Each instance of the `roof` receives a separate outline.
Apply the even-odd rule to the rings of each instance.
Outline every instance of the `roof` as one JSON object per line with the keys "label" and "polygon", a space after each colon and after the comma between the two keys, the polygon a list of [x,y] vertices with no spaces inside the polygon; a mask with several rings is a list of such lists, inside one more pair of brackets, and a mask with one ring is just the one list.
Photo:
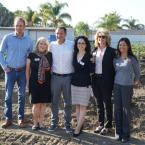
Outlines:
{"label": "roof", "polygon": [[[26,27],[26,30],[37,31],[35,30],[42,31],[53,31],[54,32],[56,28],[50,27]],[[13,30],[15,28],[13,27],[0,27],[0,31],[1,29],[4,30]],[[73,28],[67,28],[68,30]]]}
{"label": "roof", "polygon": [[110,34],[117,35],[145,35],[145,30],[120,30],[116,31],[111,31]]}

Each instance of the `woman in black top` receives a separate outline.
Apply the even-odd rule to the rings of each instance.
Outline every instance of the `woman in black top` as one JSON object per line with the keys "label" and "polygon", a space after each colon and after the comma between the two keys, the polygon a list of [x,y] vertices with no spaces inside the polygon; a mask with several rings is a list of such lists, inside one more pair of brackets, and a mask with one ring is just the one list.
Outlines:
{"label": "woman in black top", "polygon": [[30,53],[27,60],[26,73],[27,82],[29,85],[29,92],[31,96],[31,102],[33,105],[32,109],[34,125],[32,127],[33,130],[44,127],[43,120],[44,122],[44,115],[46,107],[46,103],[50,103],[51,101],[51,92],[50,88],[51,72],[52,59],[52,55],[49,51],[48,53],[48,40],[42,37],[37,41],[36,46],[36,50],[35,48],[34,52]]}
{"label": "woman in black top", "polygon": [[93,54],[94,58],[95,66],[95,73],[92,78],[92,85],[94,96],[96,97],[98,110],[98,119],[99,125],[94,132],[97,133],[101,133],[99,134],[105,135],[111,130],[112,126],[112,104],[111,100],[113,87],[114,82],[114,78],[115,72],[113,64],[113,60],[115,57],[116,56],[115,49],[114,49],[110,47],[111,42],[111,38],[108,31],[104,29],[98,29],[97,33],[96,31],[95,45],[95,49]]}
{"label": "woman in black top", "polygon": [[92,64],[90,60],[91,59],[90,48],[90,44],[87,37],[83,36],[80,36],[76,38],[74,48],[73,64],[74,68],[74,72],[72,76],[72,83],[71,87],[72,99],[72,104],[75,105],[76,105],[77,126],[74,132],[74,136],[78,136],[80,134],[84,121],[87,107],[89,102],[91,89],[90,90],[91,80],[90,74],[91,72],[91,66]]}

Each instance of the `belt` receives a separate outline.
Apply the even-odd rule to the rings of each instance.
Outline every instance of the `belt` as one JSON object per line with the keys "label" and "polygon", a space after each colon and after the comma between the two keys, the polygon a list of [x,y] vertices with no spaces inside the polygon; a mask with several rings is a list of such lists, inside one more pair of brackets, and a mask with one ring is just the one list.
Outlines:
{"label": "belt", "polygon": [[60,74],[52,72],[54,73],[51,74],[58,76],[65,77],[73,75],[71,74],[73,73],[67,74]]}
{"label": "belt", "polygon": [[19,72],[25,70],[26,67],[25,66],[24,67],[16,68],[8,67],[12,72],[13,70]]}
{"label": "belt", "polygon": [[102,77],[102,74],[96,74],[95,72],[95,77],[100,78]]}

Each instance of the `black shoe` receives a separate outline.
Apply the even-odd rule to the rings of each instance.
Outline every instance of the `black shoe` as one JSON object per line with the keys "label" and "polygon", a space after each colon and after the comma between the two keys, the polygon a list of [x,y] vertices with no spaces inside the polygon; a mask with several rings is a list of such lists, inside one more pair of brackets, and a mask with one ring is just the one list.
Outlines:
{"label": "black shoe", "polygon": [[32,128],[33,131],[39,130],[39,126],[37,126],[33,125]]}
{"label": "black shoe", "polygon": [[82,126],[80,130],[81,134],[83,132],[84,126]]}
{"label": "black shoe", "polygon": [[81,134],[83,130],[83,126],[82,126],[79,133],[75,134],[77,133],[73,133],[73,137],[77,137]]}
{"label": "black shoe", "polygon": [[101,130],[100,135],[107,135],[109,132],[109,128],[105,128],[105,127]]}
{"label": "black shoe", "polygon": [[95,133],[100,133],[101,131],[104,127],[102,126],[98,126],[94,132]]}
{"label": "black shoe", "polygon": [[77,134],[73,133],[73,137],[78,137],[81,133],[80,132]]}
{"label": "black shoe", "polygon": [[69,126],[67,126],[66,125],[65,130],[67,134],[73,133],[73,129]]}
{"label": "black shoe", "polygon": [[43,130],[47,129],[43,126],[39,126],[39,130],[45,131]]}
{"label": "black shoe", "polygon": [[128,138],[124,138],[120,141],[123,143],[127,143],[130,139]]}
{"label": "black shoe", "polygon": [[118,141],[122,141],[122,137],[116,137],[115,140]]}
{"label": "black shoe", "polygon": [[82,133],[81,129],[80,132],[76,134],[77,133],[73,133],[73,137],[77,137]]}
{"label": "black shoe", "polygon": [[59,127],[55,125],[51,125],[49,129],[48,127],[48,131],[54,131]]}

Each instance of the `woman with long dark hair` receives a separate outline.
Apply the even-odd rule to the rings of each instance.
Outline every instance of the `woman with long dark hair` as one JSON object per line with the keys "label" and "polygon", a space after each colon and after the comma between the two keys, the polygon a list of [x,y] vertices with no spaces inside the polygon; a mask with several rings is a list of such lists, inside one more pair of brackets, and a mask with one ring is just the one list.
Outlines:
{"label": "woman with long dark hair", "polygon": [[115,110],[115,114],[116,132],[117,140],[120,141],[124,142],[123,143],[127,142],[130,138],[130,110],[131,100],[133,93],[133,87],[134,85],[138,85],[140,76],[140,71],[138,62],[136,57],[133,53],[131,48],[131,44],[129,39],[127,38],[121,38],[118,43],[117,50],[118,57],[115,60],[114,58],[115,75],[114,90]]}
{"label": "woman with long dark hair", "polygon": [[91,70],[93,64],[91,62],[91,56],[90,52],[91,48],[88,38],[84,36],[80,36],[76,38],[74,46],[73,64],[74,68],[74,72],[72,76],[72,83],[71,87],[72,99],[72,104],[75,105],[76,109],[77,125],[74,132],[73,136],[76,137],[81,134],[82,127],[85,119],[86,109],[88,105],[91,93],[91,89],[90,87],[91,83],[91,79],[90,75],[92,68]]}

